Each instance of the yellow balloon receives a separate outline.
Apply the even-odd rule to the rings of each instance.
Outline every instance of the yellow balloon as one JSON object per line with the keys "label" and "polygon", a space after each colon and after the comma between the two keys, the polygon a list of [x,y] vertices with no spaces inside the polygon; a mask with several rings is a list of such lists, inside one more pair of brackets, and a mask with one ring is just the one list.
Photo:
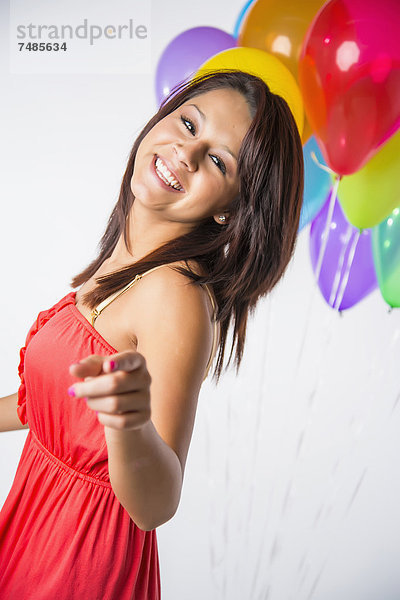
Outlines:
{"label": "yellow balloon", "polygon": [[202,64],[194,77],[204,74],[207,72],[221,69],[237,69],[260,77],[268,86],[272,93],[279,95],[285,99],[295,119],[299,131],[300,137],[302,135],[304,123],[304,111],[301,93],[295,79],[288,69],[283,65],[281,61],[274,56],[263,51],[253,48],[236,47],[223,51],[215,55]]}
{"label": "yellow balloon", "polygon": [[385,142],[377,154],[361,169],[353,174],[343,177],[338,188],[338,198],[345,214],[350,223],[361,229],[373,227],[383,221],[400,203],[400,189],[399,185],[400,163],[400,131]]}
{"label": "yellow balloon", "polygon": [[[302,2],[298,0],[256,0],[249,8],[241,25],[237,41],[238,46],[256,48],[272,54],[278,58],[288,68],[298,82],[298,64],[303,40],[307,30],[318,11],[324,4],[326,0],[307,0]],[[306,118],[302,139],[303,145],[312,134],[312,130]]]}

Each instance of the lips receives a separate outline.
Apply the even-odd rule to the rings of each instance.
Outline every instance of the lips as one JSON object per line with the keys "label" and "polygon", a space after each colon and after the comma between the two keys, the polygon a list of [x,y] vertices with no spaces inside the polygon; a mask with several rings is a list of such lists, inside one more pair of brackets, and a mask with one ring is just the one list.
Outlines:
{"label": "lips", "polygon": [[[167,168],[171,174],[176,180],[180,186],[181,186],[182,190],[177,190],[171,186],[167,186],[165,183],[166,187],[173,189],[174,191],[181,192],[185,192],[184,187],[176,173],[174,172],[169,163],[165,158],[158,155],[155,155],[153,163],[154,169],[156,171],[155,163],[156,163],[158,157],[161,160]],[[160,179],[157,174],[156,172],[157,177]]]}

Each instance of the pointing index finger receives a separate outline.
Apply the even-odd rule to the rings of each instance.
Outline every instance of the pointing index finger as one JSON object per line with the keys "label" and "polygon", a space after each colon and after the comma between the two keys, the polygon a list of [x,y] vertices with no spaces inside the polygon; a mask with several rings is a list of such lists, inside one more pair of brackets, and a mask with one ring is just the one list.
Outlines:
{"label": "pointing index finger", "polygon": [[77,377],[82,378],[89,376],[96,376],[102,373],[102,368],[104,357],[97,355],[90,355],[77,362],[70,365],[69,368],[71,374]]}
{"label": "pointing index finger", "polygon": [[71,374],[77,377],[82,378],[90,376],[94,377],[103,373],[110,373],[119,370],[132,371],[139,367],[141,363],[139,353],[133,350],[129,350],[116,354],[107,356],[95,355],[91,355],[82,359],[77,363],[71,364],[69,368]]}
{"label": "pointing index finger", "polygon": [[140,366],[141,362],[141,358],[139,353],[133,350],[129,350],[107,357],[103,364],[103,372],[108,373],[113,372],[117,370],[132,371],[136,369]]}

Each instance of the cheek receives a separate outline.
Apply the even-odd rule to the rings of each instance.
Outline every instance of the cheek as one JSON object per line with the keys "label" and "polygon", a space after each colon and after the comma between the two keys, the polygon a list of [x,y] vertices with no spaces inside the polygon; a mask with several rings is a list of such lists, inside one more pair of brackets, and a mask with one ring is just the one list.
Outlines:
{"label": "cheek", "polygon": [[225,183],[217,173],[210,175],[210,185],[212,196],[215,198],[222,198],[228,194],[228,189]]}
{"label": "cheek", "polygon": [[195,202],[199,202],[199,205],[209,209],[213,209],[218,206],[223,204],[228,196],[228,192],[225,186],[219,182],[216,181],[215,178],[209,177],[208,183],[203,180],[195,189],[192,189],[194,200]]}
{"label": "cheek", "polygon": [[151,151],[152,147],[148,142],[152,142],[148,135],[140,144],[136,155],[135,162],[131,179],[131,189],[132,187],[132,182],[137,181],[142,178],[151,165],[152,155]]}
{"label": "cheek", "polygon": [[143,195],[143,192],[146,187],[145,177],[143,176],[143,172],[135,168],[133,174],[130,180],[130,189],[132,193],[135,197]]}
{"label": "cheek", "polygon": [[132,177],[130,183],[130,189],[134,197],[135,196],[136,198],[137,194],[138,196],[135,183],[134,178],[135,177]]}

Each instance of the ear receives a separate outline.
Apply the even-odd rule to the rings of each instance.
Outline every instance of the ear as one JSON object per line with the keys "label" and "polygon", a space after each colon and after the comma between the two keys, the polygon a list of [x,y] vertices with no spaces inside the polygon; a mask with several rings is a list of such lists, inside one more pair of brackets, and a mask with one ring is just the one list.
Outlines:
{"label": "ear", "polygon": [[214,215],[213,216],[214,219],[218,224],[223,225],[227,224],[227,223],[229,220],[229,211],[220,211],[218,214]]}

